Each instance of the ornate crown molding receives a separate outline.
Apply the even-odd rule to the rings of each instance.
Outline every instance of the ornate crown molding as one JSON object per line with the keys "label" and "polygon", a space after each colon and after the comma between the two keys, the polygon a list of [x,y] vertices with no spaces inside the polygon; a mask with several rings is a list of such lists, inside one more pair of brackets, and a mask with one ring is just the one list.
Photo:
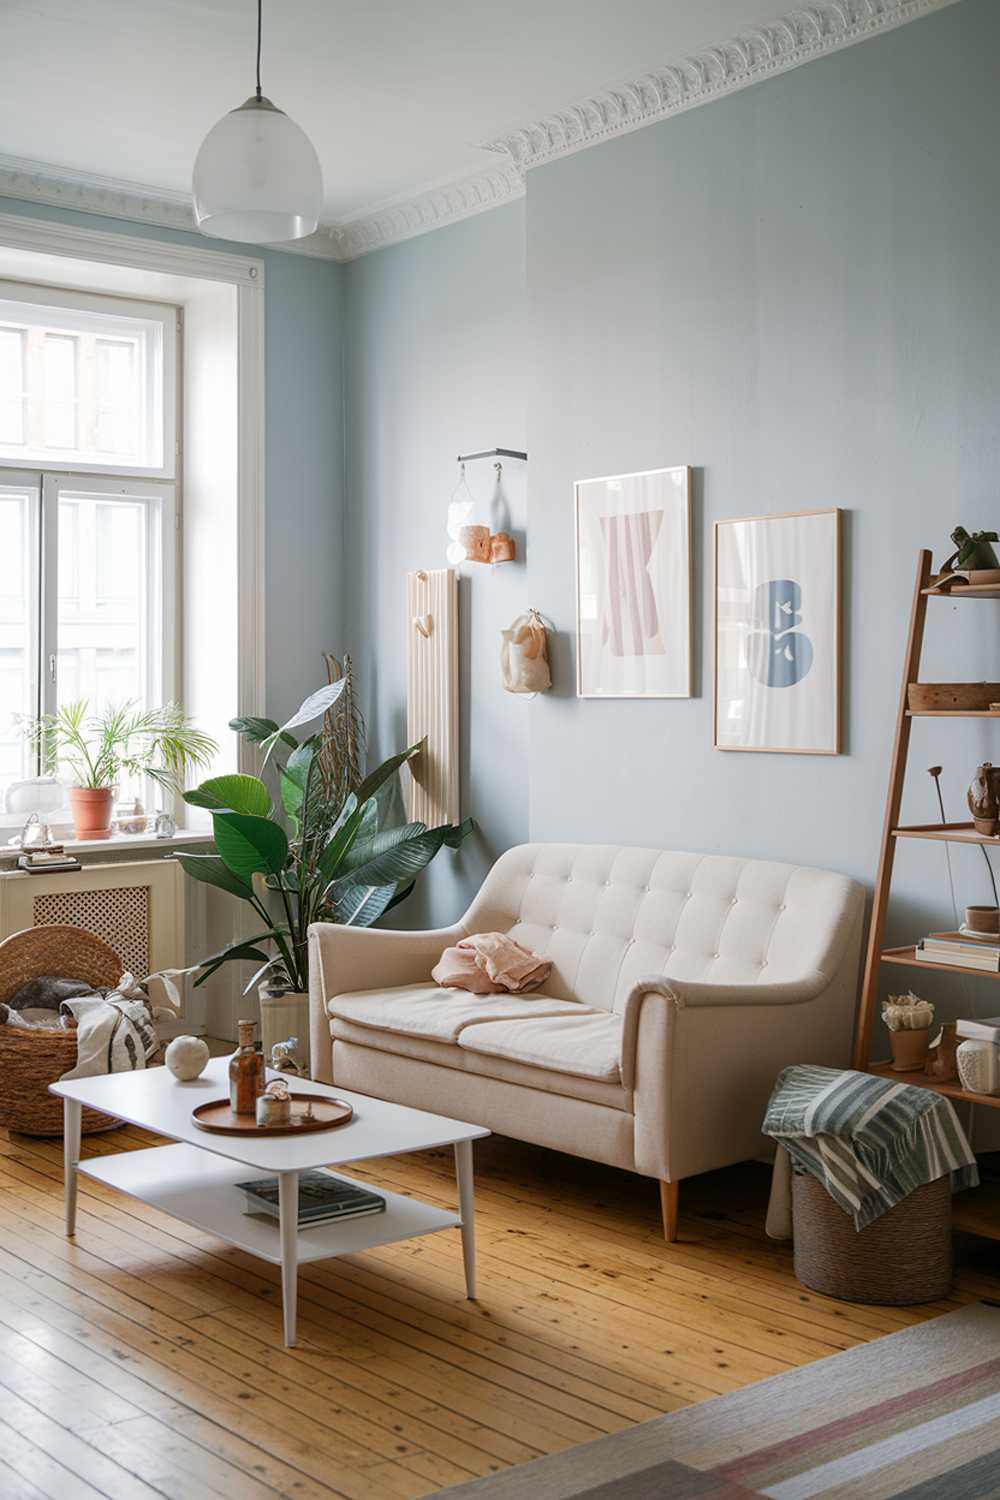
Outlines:
{"label": "ornate crown molding", "polygon": [[497,207],[522,196],[525,190],[523,173],[515,166],[503,164],[463,178],[435,185],[414,196],[383,204],[340,223],[334,230],[341,259],[350,260],[381,247],[406,240],[429,231]]}
{"label": "ornate crown molding", "polygon": [[953,0],[826,0],[794,10],[770,23],[746,31],[724,43],[600,93],[484,144],[485,148],[503,154],[523,170],[660,121],[672,115],[706,103],[957,2]]}
{"label": "ornate crown molding", "polygon": [[[647,126],[951,5],[958,0],[818,0],[698,54],[601,93],[486,143],[483,148],[505,158],[495,165],[459,179],[429,185],[413,195],[375,205],[339,223],[321,225],[316,234],[294,244],[274,248],[343,262],[502,205],[524,195],[526,171],[544,162]],[[189,195],[8,156],[0,156],[0,196],[190,232],[195,230]]]}

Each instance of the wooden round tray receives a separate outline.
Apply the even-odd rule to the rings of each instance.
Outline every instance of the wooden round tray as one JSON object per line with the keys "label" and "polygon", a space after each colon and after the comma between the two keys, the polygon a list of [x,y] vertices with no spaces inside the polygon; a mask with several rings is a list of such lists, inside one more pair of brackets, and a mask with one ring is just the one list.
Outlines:
{"label": "wooden round tray", "polygon": [[[292,1117],[288,1124],[260,1126],[249,1115],[237,1115],[232,1109],[228,1098],[216,1100],[200,1105],[192,1111],[192,1120],[197,1127],[208,1132],[244,1136],[274,1136],[306,1133],[328,1129],[348,1122],[353,1117],[353,1108],[345,1102],[299,1093],[291,1093]],[[304,1110],[311,1102],[313,1109],[313,1120],[305,1120]],[[295,1106],[302,1106],[302,1113],[295,1114]]]}

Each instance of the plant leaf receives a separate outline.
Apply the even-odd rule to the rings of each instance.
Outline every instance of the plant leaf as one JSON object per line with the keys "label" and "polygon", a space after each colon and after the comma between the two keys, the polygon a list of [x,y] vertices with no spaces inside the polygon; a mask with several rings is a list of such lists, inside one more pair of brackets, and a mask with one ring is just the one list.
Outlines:
{"label": "plant leaf", "polygon": [[373,887],[350,882],[339,888],[331,905],[337,921],[340,925],[367,927],[372,925],[383,913],[392,901],[396,891],[396,885],[386,885]]}
{"label": "plant leaf", "polygon": [[362,802],[373,795],[402,765],[414,757],[424,748],[425,740],[421,740],[388,759],[368,774],[357,790],[358,801]]}
{"label": "plant leaf", "polygon": [[195,879],[218,888],[249,903],[252,897],[252,890],[249,881],[245,881],[230,870],[219,855],[201,855],[179,852],[175,852],[171,857],[179,861],[188,875]]}
{"label": "plant leaf", "polygon": [[470,835],[475,828],[475,820],[468,816],[457,825],[443,825],[446,829],[443,842],[448,848],[457,849],[465,839]]}
{"label": "plant leaf", "polygon": [[184,794],[184,800],[191,805],[214,810],[223,809],[259,816],[266,816],[270,809],[270,795],[266,786],[258,777],[242,774],[232,774],[212,778]]}
{"label": "plant leaf", "polygon": [[230,961],[258,961],[267,962],[269,956],[251,944],[243,941],[204,962],[198,977],[194,982],[195,989],[212,977],[223,964]]}
{"label": "plant leaf", "polygon": [[345,874],[359,867],[374,857],[426,831],[426,825],[421,822],[415,822],[372,834],[366,837],[362,830],[342,865]]}
{"label": "plant leaf", "polygon": [[321,881],[325,886],[335,879],[344,858],[351,848],[362,827],[371,804],[366,803],[355,808],[339,827],[322,851],[317,861],[316,870]]}
{"label": "plant leaf", "polygon": [[345,679],[341,679],[318,690],[305,699],[296,712],[278,729],[268,735],[261,743],[265,749],[265,762],[279,738],[284,738],[291,730],[310,723],[327,712],[339,699],[345,688]]}
{"label": "plant leaf", "polygon": [[280,771],[280,781],[282,801],[286,812],[293,817],[298,814],[303,802],[310,770],[315,754],[315,741],[311,740],[296,748]]}
{"label": "plant leaf", "polygon": [[282,733],[276,721],[258,716],[241,716],[230,720],[228,727],[254,743],[261,743],[275,733],[279,734],[286,744],[294,748],[298,743],[292,735]]}
{"label": "plant leaf", "polygon": [[226,811],[217,811],[212,814],[216,846],[227,867],[240,879],[247,882],[254,873],[280,875],[287,861],[289,849],[287,836],[281,827],[267,818]]}
{"label": "plant leaf", "polygon": [[450,825],[444,826],[415,835],[375,856],[351,871],[349,878],[352,883],[375,886],[391,883],[394,887],[404,881],[409,882],[432,860],[442,846]]}

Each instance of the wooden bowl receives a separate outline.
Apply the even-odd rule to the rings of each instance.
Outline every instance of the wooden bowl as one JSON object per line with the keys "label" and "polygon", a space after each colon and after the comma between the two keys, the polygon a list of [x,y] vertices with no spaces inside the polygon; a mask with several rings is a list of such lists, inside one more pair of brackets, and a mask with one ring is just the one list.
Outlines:
{"label": "wooden bowl", "polygon": [[911,683],[908,687],[908,706],[911,712],[926,712],[988,710],[992,703],[1000,701],[1000,682],[959,683]]}

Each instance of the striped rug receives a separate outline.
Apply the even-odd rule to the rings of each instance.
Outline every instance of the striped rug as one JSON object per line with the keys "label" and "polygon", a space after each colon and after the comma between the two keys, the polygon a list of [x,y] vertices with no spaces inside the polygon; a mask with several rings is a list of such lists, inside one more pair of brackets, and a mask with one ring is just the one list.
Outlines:
{"label": "striped rug", "polygon": [[740,1500],[815,1500],[1000,1500],[1000,1306],[981,1303],[754,1385],[499,1475],[439,1492],[450,1500]]}

